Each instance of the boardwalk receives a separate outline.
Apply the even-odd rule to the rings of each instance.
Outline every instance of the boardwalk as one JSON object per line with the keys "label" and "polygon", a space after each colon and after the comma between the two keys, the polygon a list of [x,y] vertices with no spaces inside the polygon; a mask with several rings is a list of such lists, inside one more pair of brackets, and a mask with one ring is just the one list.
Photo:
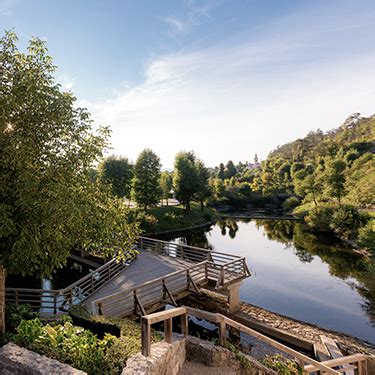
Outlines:
{"label": "boardwalk", "polygon": [[129,252],[127,259],[122,262],[112,259],[79,280],[63,289],[57,290],[13,288],[6,288],[6,300],[16,304],[29,303],[33,309],[40,312],[57,313],[68,309],[69,305],[80,303],[87,307],[89,311],[95,314],[101,313],[110,317],[122,317],[133,314],[144,315],[149,312],[162,307],[167,303],[177,305],[176,300],[191,293],[198,293],[201,287],[209,285],[217,290],[229,290],[229,304],[236,299],[230,297],[238,294],[238,287],[241,280],[250,275],[244,257],[224,253],[216,251],[142,237],[134,245],[139,252],[135,260],[133,252]]}
{"label": "boardwalk", "polygon": [[88,297],[83,303],[87,308],[91,309],[91,303],[94,301],[113,294],[121,292],[126,292],[147,282],[186,268],[194,264],[191,262],[177,258],[167,257],[161,255],[143,251],[141,251],[137,256],[137,258],[128,268],[124,270],[108,283]]}

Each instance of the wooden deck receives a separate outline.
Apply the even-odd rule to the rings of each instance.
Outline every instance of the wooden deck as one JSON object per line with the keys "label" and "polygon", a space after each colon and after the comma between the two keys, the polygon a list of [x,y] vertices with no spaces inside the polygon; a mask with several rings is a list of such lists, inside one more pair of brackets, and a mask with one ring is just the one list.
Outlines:
{"label": "wooden deck", "polygon": [[140,252],[135,261],[118,275],[87,298],[83,303],[93,314],[103,314],[110,317],[122,317],[133,314],[145,315],[146,313],[162,307],[167,303],[177,305],[176,300],[192,292],[199,293],[199,288],[211,284],[217,289],[224,289],[250,275],[244,258],[235,255],[163,241],[141,237],[136,245]]}
{"label": "wooden deck", "polygon": [[178,258],[167,257],[149,252],[142,251],[137,255],[137,259],[125,270],[120,273],[109,283],[107,283],[87,298],[83,303],[88,309],[91,309],[91,303],[96,300],[99,300],[107,296],[117,293],[126,292],[142,285],[147,282],[151,281],[178,271],[183,270],[195,264],[194,263]]}

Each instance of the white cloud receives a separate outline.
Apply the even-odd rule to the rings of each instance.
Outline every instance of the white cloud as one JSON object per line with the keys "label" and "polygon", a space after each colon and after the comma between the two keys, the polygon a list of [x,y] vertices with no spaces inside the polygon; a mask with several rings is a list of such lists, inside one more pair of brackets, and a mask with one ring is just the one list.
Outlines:
{"label": "white cloud", "polygon": [[280,34],[276,31],[261,39],[241,36],[241,40],[224,41],[212,47],[189,52],[171,54],[157,58],[146,68],[144,84],[125,90],[115,97],[99,102],[83,103],[91,111],[98,122],[112,125],[114,151],[134,159],[143,148],[150,147],[160,156],[165,167],[171,167],[175,153],[182,149],[194,149],[207,164],[212,166],[229,159],[238,160],[251,160],[256,151],[263,159],[270,150],[279,145],[304,135],[310,130],[319,128],[326,130],[335,127],[353,112],[361,112],[365,115],[372,113],[375,96],[375,54],[370,51],[362,54],[349,56],[344,59],[332,57],[314,60],[315,43],[325,37],[318,31],[302,30],[298,33],[294,32]]}
{"label": "white cloud", "polygon": [[6,16],[8,17],[12,16],[13,12],[13,10],[18,1],[19,0],[0,0],[0,15]]}
{"label": "white cloud", "polygon": [[77,79],[67,76],[69,75],[64,74],[59,77],[58,81],[61,85],[63,91],[70,91],[74,88],[75,80]]}

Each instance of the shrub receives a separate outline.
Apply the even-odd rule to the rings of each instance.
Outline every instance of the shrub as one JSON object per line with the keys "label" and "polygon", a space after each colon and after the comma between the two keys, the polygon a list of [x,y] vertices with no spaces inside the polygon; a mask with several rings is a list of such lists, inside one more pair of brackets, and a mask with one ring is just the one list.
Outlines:
{"label": "shrub", "polygon": [[358,234],[358,245],[363,248],[367,249],[371,251],[375,254],[375,219],[371,219],[366,225],[359,229]]}
{"label": "shrub", "polygon": [[19,325],[16,329],[16,333],[13,338],[13,339],[17,344],[28,347],[32,346],[35,340],[41,335],[43,326],[41,321],[37,318],[30,320],[22,320]]}
{"label": "shrub", "polygon": [[16,306],[15,304],[11,304],[7,303],[5,307],[5,317],[6,321],[5,322],[6,328],[9,333],[15,333],[17,328],[22,320],[30,320],[35,318],[39,315],[33,312],[30,305],[24,304]]}
{"label": "shrub", "polygon": [[273,355],[271,356],[266,356],[262,361],[263,364],[267,367],[268,367],[277,372],[277,374],[284,375],[297,375],[302,374],[302,370],[295,361],[287,359],[281,355]]}
{"label": "shrub", "polygon": [[88,329],[94,333],[100,338],[104,338],[104,336],[108,333],[119,338],[121,334],[121,329],[118,324],[112,322],[107,319],[106,320],[102,320],[88,313],[84,306],[78,305],[72,305],[69,310],[69,314],[72,319],[73,323],[78,326]]}
{"label": "shrub", "polygon": [[291,210],[298,206],[300,202],[299,201],[297,197],[293,196],[291,196],[284,201],[282,205],[285,210]]}
{"label": "shrub", "polygon": [[354,239],[358,234],[358,229],[366,224],[368,220],[367,215],[362,214],[353,206],[346,205],[338,207],[332,214],[332,217],[329,226],[335,233],[341,237],[350,240]]}
{"label": "shrub", "polygon": [[335,208],[334,206],[320,206],[314,208],[305,216],[305,220],[308,225],[312,228],[318,231],[327,232],[331,230],[330,225]]}

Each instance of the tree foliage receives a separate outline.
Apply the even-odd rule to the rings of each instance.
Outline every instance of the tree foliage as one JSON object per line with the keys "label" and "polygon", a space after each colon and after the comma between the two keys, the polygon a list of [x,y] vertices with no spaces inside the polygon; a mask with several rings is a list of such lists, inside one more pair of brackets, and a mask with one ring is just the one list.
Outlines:
{"label": "tree foliage", "polygon": [[199,187],[198,176],[198,172],[196,166],[195,167],[196,159],[194,152],[188,152],[182,151],[177,154],[175,158],[173,178],[173,186],[176,198],[186,207],[186,211],[190,211],[190,203],[197,192]]}
{"label": "tree foliage", "polygon": [[110,156],[101,162],[98,167],[98,173],[102,181],[106,182],[111,184],[113,194],[119,197],[123,197],[130,198],[131,186],[131,182],[133,175],[133,167],[130,163],[127,158],[123,157]]}
{"label": "tree foliage", "polygon": [[158,203],[161,196],[161,191],[159,183],[161,172],[160,170],[161,166],[159,157],[150,149],[145,149],[140,153],[134,166],[134,176],[132,182],[132,198],[136,201],[138,205],[146,209],[150,206],[156,205]]}
{"label": "tree foliage", "polygon": [[172,176],[171,175],[168,171],[165,171],[161,173],[160,182],[160,186],[162,194],[162,198],[167,200],[167,206],[168,204],[168,200],[170,196],[171,191],[173,186]]}
{"label": "tree foliage", "polygon": [[104,253],[109,256],[116,254],[120,256],[133,242],[138,232],[136,227],[126,224],[127,209],[99,183],[89,178],[89,167],[101,158],[103,149],[108,145],[109,129],[101,127],[93,133],[91,119],[87,109],[75,107],[75,98],[71,92],[62,92],[61,87],[54,79],[55,67],[43,41],[35,38],[30,42],[26,53],[20,52],[16,47],[17,38],[14,33],[8,32],[0,41],[0,152],[1,156],[0,173],[0,263],[13,273],[48,275],[64,264],[73,246],[79,246],[88,250]]}

